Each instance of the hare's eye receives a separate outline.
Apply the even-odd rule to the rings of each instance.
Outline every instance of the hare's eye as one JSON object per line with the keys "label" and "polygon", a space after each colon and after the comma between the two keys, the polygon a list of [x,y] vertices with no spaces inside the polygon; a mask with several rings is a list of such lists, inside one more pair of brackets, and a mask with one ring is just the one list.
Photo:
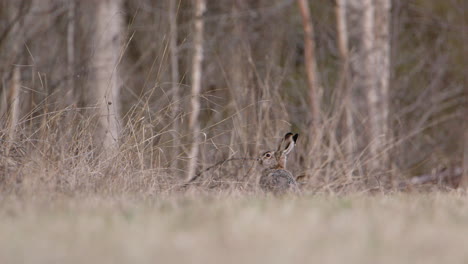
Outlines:
{"label": "hare's eye", "polygon": [[270,152],[269,154],[268,152],[266,155],[267,158],[270,158],[271,156]]}

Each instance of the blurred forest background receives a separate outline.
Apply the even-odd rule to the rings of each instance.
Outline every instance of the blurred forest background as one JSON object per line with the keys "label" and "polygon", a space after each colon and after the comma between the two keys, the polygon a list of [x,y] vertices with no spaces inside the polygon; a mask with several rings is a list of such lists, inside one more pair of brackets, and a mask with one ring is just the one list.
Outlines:
{"label": "blurred forest background", "polygon": [[289,130],[300,134],[297,147],[290,156],[288,167],[303,185],[305,190],[384,189],[400,188],[403,181],[422,175],[421,181],[434,180],[455,188],[461,180],[467,186],[468,147],[466,70],[467,30],[466,2],[459,0],[356,0],[352,1],[234,0],[209,1],[199,0],[0,0],[0,187],[9,192],[34,191],[40,189],[63,192],[129,192],[156,193],[174,190],[195,177],[198,186],[217,189],[255,190],[259,172],[252,159],[229,161],[200,174],[217,162],[233,158],[255,158],[262,152],[276,147],[281,137]]}

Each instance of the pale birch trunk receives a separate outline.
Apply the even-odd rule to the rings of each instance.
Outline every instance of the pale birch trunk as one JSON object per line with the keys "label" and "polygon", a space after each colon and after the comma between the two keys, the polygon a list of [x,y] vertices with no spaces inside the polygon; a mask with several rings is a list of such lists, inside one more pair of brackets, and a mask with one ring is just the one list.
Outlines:
{"label": "pale birch trunk", "polygon": [[368,52],[367,59],[367,64],[369,75],[369,85],[367,88],[367,96],[369,108],[370,141],[369,147],[371,155],[371,169],[376,172],[386,172],[389,168],[389,157],[388,153],[389,135],[389,89],[390,67],[390,10],[391,0],[378,0],[372,1],[368,0],[370,6],[365,13],[365,48]]}
{"label": "pale birch trunk", "polygon": [[[371,186],[386,184],[389,179],[382,176],[389,171],[389,157],[388,153],[389,141],[389,89],[390,67],[390,0],[362,0],[347,2],[349,13],[349,21],[356,27],[350,28],[348,40],[355,39],[353,43],[357,52],[349,55],[354,57],[349,59],[353,74],[353,78],[350,84],[352,101],[350,106],[352,122],[348,127],[352,126],[355,139],[352,146],[358,168],[362,174],[366,169],[369,177],[368,182]],[[360,157],[366,157],[365,160],[356,160]]]}
{"label": "pale birch trunk", "polygon": [[369,28],[369,25],[365,26],[365,23],[373,22],[365,19],[365,13],[371,14],[367,8],[372,4],[372,0],[360,0],[358,1],[345,1],[346,11],[346,20],[349,25],[354,25],[351,27],[347,27],[348,31],[347,39],[349,47],[348,60],[350,71],[350,79],[348,83],[347,122],[347,128],[351,136],[350,141],[347,146],[353,165],[353,172],[363,176],[365,168],[364,158],[368,143],[368,137],[366,125],[368,118],[368,107],[366,95],[367,88],[369,87],[369,68],[367,64],[368,58],[368,50],[365,50],[370,43],[365,43],[370,31],[365,32],[365,27]]}
{"label": "pale birch trunk", "polygon": [[120,89],[118,65],[122,46],[121,40],[123,19],[122,14],[120,10],[121,2],[117,0],[101,0],[99,1],[92,1],[96,6],[96,23],[93,42],[95,50],[92,59],[94,78],[93,82],[88,87],[87,96],[88,104],[95,106],[94,114],[97,119],[96,129],[94,132],[94,142],[97,147],[107,150],[117,148],[120,129],[120,119],[119,115],[120,109],[120,104],[119,95]]}
{"label": "pale birch trunk", "polygon": [[[364,122],[365,128],[368,133],[364,138],[360,139],[364,146],[360,146],[360,151],[365,151],[365,149],[369,149],[369,157],[365,160],[367,172],[368,173],[366,180],[369,185],[374,186],[378,184],[378,178],[375,177],[374,171],[377,160],[374,152],[378,150],[376,147],[377,142],[376,141],[374,127],[375,118],[373,115],[377,114],[376,111],[378,110],[374,104],[377,100],[376,87],[376,78],[375,74],[377,74],[374,63],[374,56],[375,52],[374,48],[374,0],[362,0],[362,20],[361,24],[362,28],[360,57],[361,71],[360,88],[363,89],[359,92],[365,96],[367,109]],[[360,135],[365,135],[362,131],[356,133],[363,133]]]}
{"label": "pale birch trunk", "polygon": [[173,141],[172,146],[172,156],[171,154],[172,163],[171,164],[173,168],[177,169],[178,165],[178,153],[180,144],[179,129],[179,119],[177,118],[180,110],[180,92],[179,86],[180,78],[179,73],[178,52],[177,35],[178,37],[177,22],[178,2],[181,0],[170,0],[169,12],[170,34],[170,46],[171,74],[172,90],[173,94],[172,111],[172,120],[173,124],[172,129],[173,129],[172,138]]}
{"label": "pale birch trunk", "polygon": [[198,160],[199,150],[199,143],[200,126],[199,122],[200,102],[200,98],[203,56],[203,36],[204,26],[203,15],[206,8],[206,4],[205,0],[196,0],[195,7],[195,16],[194,39],[194,52],[192,64],[192,80],[191,103],[191,110],[189,122],[189,129],[193,136],[192,139],[192,143],[189,160],[187,176],[187,180],[192,179],[195,175]]}

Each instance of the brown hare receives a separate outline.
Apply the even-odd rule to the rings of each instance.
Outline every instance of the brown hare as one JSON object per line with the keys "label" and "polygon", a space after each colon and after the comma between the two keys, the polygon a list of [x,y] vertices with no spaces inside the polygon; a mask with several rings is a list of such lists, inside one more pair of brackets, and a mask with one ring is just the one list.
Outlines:
{"label": "brown hare", "polygon": [[287,133],[281,141],[277,150],[275,151],[268,151],[262,154],[258,160],[261,166],[264,168],[259,182],[260,188],[266,192],[272,192],[276,194],[280,194],[289,191],[293,191],[297,192],[298,188],[295,180],[292,174],[286,168],[287,155],[291,152],[295,145],[299,134]]}

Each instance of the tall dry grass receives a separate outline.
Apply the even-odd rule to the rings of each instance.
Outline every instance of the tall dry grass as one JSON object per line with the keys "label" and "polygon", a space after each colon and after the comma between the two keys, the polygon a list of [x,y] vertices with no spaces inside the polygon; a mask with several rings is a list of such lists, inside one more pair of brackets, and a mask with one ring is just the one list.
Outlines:
{"label": "tall dry grass", "polygon": [[[83,193],[112,195],[117,194],[135,194],[158,195],[172,193],[182,193],[191,188],[208,192],[230,191],[256,192],[260,170],[255,160],[262,151],[276,148],[281,136],[291,128],[285,120],[277,120],[277,124],[264,120],[261,124],[251,124],[264,132],[265,136],[241,138],[235,119],[246,114],[247,110],[241,110],[215,124],[202,128],[200,163],[197,170],[200,176],[187,186],[185,166],[189,140],[193,136],[187,131],[171,131],[172,123],[167,120],[152,120],[154,116],[166,116],[170,114],[170,105],[157,112],[147,116],[143,109],[137,109],[132,112],[133,118],[128,119],[121,138],[119,149],[115,151],[104,151],[93,145],[93,118],[82,114],[83,109],[71,108],[54,111],[46,111],[48,105],[37,106],[43,113],[23,119],[15,131],[15,141],[0,145],[1,156],[0,161],[0,185],[4,193],[17,194],[43,192],[55,192],[62,194],[78,195]],[[324,193],[343,194],[352,192],[385,191],[399,191],[406,177],[397,170],[385,172],[394,180],[393,188],[366,185],[369,177],[376,177],[373,172],[362,169],[374,158],[364,153],[357,155],[344,153],[346,143],[338,139],[336,133],[339,118],[326,119],[312,140],[300,135],[297,146],[288,160],[288,168],[297,178],[304,193]],[[180,152],[174,157],[172,153],[174,134],[179,142],[187,142],[179,145]],[[179,166],[175,168],[171,166],[174,159],[178,159]],[[164,126],[157,134],[152,128],[156,126]],[[6,135],[8,129],[2,129],[0,134]],[[65,120],[72,120],[69,125],[64,125]],[[392,150],[396,145],[388,146],[388,152]],[[411,141],[411,134],[406,139]],[[179,118],[184,121],[185,116]],[[407,142],[402,140],[400,144]]]}

